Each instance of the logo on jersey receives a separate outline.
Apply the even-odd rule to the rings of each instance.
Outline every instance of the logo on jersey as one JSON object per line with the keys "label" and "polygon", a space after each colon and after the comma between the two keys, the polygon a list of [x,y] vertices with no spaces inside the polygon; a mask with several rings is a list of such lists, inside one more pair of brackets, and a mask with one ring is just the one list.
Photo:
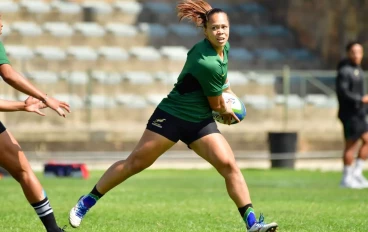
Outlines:
{"label": "logo on jersey", "polygon": [[166,119],[157,119],[153,121],[152,124],[153,125],[157,127],[162,128],[161,122],[162,124],[165,120],[166,122]]}

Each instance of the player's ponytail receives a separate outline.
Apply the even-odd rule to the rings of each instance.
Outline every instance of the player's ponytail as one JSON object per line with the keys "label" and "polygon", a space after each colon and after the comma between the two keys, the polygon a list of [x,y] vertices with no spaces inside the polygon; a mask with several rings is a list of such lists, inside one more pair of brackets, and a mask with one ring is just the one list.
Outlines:
{"label": "player's ponytail", "polygon": [[177,4],[177,14],[181,22],[183,19],[187,19],[193,22],[198,27],[202,27],[206,28],[207,22],[208,22],[209,14],[210,13],[214,10],[206,1],[200,0],[184,0]]}

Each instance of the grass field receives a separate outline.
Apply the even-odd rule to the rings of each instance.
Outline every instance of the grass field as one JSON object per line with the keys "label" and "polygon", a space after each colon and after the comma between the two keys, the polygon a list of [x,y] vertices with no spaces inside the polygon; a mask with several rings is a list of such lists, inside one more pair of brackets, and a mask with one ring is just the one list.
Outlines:
{"label": "grass field", "polygon": [[[95,207],[87,215],[80,228],[72,229],[69,225],[67,231],[80,231],[97,232],[101,231],[138,232],[184,232],[188,231],[199,232],[237,232],[246,231],[235,206],[227,195],[223,180],[214,170],[147,170],[132,178],[103,197]],[[332,172],[321,172],[278,170],[244,170],[243,173],[248,183],[257,215],[263,211],[266,221],[277,221],[280,226],[278,231],[299,232],[327,232],[368,231],[368,189],[358,190],[341,189],[337,186],[340,179],[340,173]],[[32,208],[27,204],[17,183],[11,178],[0,180],[0,232],[33,232],[44,231]],[[79,196],[89,191],[100,176],[102,172],[93,172],[89,180],[71,179],[47,179],[40,177],[50,199],[60,225],[68,224],[68,212],[75,203]]]}

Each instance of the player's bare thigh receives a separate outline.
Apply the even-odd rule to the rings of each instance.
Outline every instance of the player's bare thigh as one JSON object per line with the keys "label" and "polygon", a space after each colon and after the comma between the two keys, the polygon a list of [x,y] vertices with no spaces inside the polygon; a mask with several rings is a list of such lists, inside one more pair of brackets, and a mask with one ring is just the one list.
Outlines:
{"label": "player's bare thigh", "polygon": [[0,134],[0,165],[10,172],[13,176],[17,173],[21,171],[30,171],[31,169],[27,159],[24,154],[20,146],[12,134],[7,130]]}

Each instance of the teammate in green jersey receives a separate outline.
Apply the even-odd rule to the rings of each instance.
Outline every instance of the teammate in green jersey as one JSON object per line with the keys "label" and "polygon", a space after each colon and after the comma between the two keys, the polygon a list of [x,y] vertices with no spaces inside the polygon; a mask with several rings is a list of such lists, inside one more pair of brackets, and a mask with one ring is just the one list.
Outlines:
{"label": "teammate in green jersey", "polygon": [[185,0],[177,5],[179,19],[187,18],[203,29],[205,39],[196,44],[188,53],[186,62],[174,88],[169,94],[158,106],[149,120],[145,131],[137,146],[127,159],[116,162],[106,171],[90,193],[81,197],[77,203],[70,211],[69,222],[74,227],[78,227],[89,209],[107,192],[133,175],[138,173],[153,164],[155,160],[180,140],[187,144],[189,148],[211,164],[224,177],[228,194],[237,206],[246,226],[248,231],[276,231],[277,223],[264,223],[262,215],[259,221],[256,220],[248,189],[242,174],[235,161],[234,155],[229,145],[217,128],[212,116],[212,111],[218,111],[229,125],[233,118],[238,119],[232,111],[230,103],[225,103],[222,97],[222,92],[232,92],[227,78],[229,45],[228,41],[229,33],[229,22],[227,14],[220,9],[212,7],[203,0]]}
{"label": "teammate in green jersey", "polygon": [[[35,210],[43,224],[47,232],[60,232],[65,230],[58,227],[54,217],[53,210],[45,193],[39,181],[33,172],[26,157],[17,141],[0,121],[0,165],[4,168],[13,176],[15,180],[19,182],[28,201]],[[35,87],[12,68],[9,61],[2,43],[0,41],[0,75],[7,84],[20,91],[30,96],[24,101],[9,101],[0,99],[0,111],[3,112],[20,111],[33,112],[43,116],[45,115],[39,110],[48,107],[54,110],[61,116],[65,117],[64,109],[69,112],[70,112],[68,104],[47,96]],[[0,36],[3,26],[0,14]]]}

